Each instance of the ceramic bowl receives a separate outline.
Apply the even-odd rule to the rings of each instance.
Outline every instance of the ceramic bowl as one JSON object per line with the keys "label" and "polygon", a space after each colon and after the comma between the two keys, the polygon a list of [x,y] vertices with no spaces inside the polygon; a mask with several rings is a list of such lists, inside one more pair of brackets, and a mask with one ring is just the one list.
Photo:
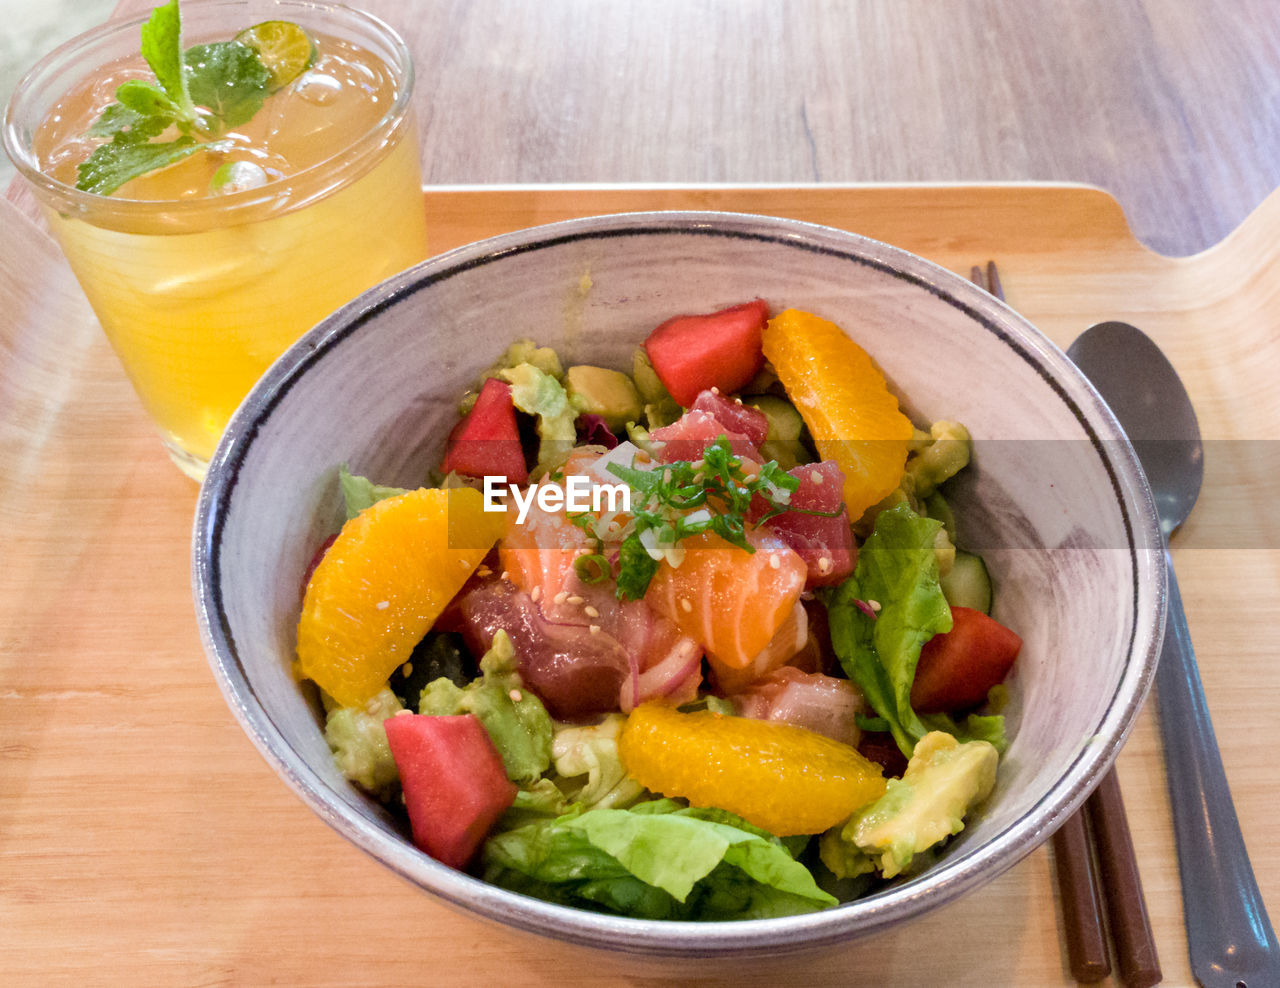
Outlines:
{"label": "ceramic bowl", "polygon": [[[205,646],[213,671],[235,715],[273,768],[329,825],[398,874],[452,905],[515,927],[597,947],[670,955],[773,954],[872,934],[942,905],[998,876],[1038,846],[1085,798],[1117,755],[1151,683],[1163,624],[1164,572],[1153,502],[1134,454],[1106,406],[1061,351],[1017,314],[962,278],[908,253],[846,232],[788,220],[726,213],[650,213],[596,217],[526,230],[464,247],[424,262],[368,292],[315,327],[274,365],[231,420],[200,495],[194,535],[194,593]],[[993,795],[929,870],[855,902],[800,917],[705,924],[614,918],[522,897],[443,866],[415,849],[396,822],[344,780],[334,766],[315,707],[290,676],[301,579],[312,554],[344,517],[336,477],[339,463],[385,484],[416,487],[439,461],[459,396],[513,339],[527,337],[556,348],[565,360],[628,368],[633,350],[652,328],[674,314],[709,311],[758,296],[772,305],[808,309],[839,324],[875,357],[915,421],[958,418],[975,436],[975,459],[951,489],[963,543],[985,556],[996,585],[995,617],[1020,632],[1026,644],[1008,684],[1010,744]]]}

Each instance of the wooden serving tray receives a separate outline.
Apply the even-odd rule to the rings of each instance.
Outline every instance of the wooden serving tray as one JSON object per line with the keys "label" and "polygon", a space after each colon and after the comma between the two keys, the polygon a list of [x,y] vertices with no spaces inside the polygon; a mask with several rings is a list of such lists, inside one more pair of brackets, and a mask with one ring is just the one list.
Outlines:
{"label": "wooden serving tray", "polygon": [[[9,984],[623,984],[641,980],[733,985],[1060,985],[1073,983],[1063,957],[1052,860],[1047,845],[984,889],[896,931],[831,951],[776,961],[685,963],[606,955],[512,932],[452,911],[393,876],[329,829],[278,780],[240,730],[217,690],[201,651],[189,588],[190,530],[197,491],[169,462],[53,243],[16,208],[0,204],[0,934],[0,979]],[[597,212],[696,208],[775,214],[841,227],[904,247],[960,272],[994,257],[1010,303],[1063,347],[1093,321],[1133,321],[1156,338],[1187,380],[1208,442],[1203,500],[1175,542],[1175,560],[1229,777],[1264,898],[1280,917],[1280,818],[1273,812],[1275,751],[1280,748],[1280,526],[1276,519],[1280,405],[1280,193],[1274,194],[1226,242],[1198,256],[1174,260],[1151,253],[1135,241],[1115,200],[1087,186],[657,188],[557,187],[429,190],[425,197],[436,250],[535,224]],[[1136,728],[1118,764],[1167,985],[1191,985],[1157,724],[1148,710]]]}

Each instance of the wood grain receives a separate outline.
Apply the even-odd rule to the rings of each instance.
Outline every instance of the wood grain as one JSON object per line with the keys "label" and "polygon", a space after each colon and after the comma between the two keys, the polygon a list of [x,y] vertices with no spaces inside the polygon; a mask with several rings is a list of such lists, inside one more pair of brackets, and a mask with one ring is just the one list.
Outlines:
{"label": "wood grain", "polygon": [[[1097,184],[1118,196],[1140,241],[1165,254],[1186,255],[1205,249],[1234,229],[1280,182],[1280,6],[1272,0],[885,0],[647,0],[643,3],[600,3],[593,0],[360,0],[403,33],[416,59],[425,180],[428,185],[540,183],[727,183],[1079,181]],[[120,12],[146,10],[152,0],[123,0]]]}
{"label": "wood grain", "polygon": [[[290,793],[246,740],[218,692],[201,653],[189,591],[189,538],[196,488],[171,466],[56,252],[9,204],[0,202],[0,298],[15,299],[0,322],[0,880],[0,971],[6,984],[424,984],[619,985],[639,982],[711,985],[1070,985],[1061,947],[1052,860],[1045,847],[983,889],[899,932],[787,962],[691,964],[602,955],[507,931],[452,911],[395,878],[337,836]],[[1280,915],[1280,822],[1272,810],[1280,676],[1280,536],[1271,525],[1278,473],[1265,457],[1280,426],[1280,337],[1277,333],[1280,193],[1217,249],[1182,261],[1157,256],[1136,243],[1116,202],[1099,191],[1076,187],[909,187],[778,189],[539,189],[430,191],[425,199],[437,251],[497,232],[580,214],[658,208],[712,208],[771,213],[834,224],[912,249],[964,274],[975,261],[997,258],[1009,301],[1061,345],[1099,318],[1127,318],[1152,333],[1184,375],[1211,443],[1204,496],[1174,548],[1176,562],[1226,765],[1263,895]],[[1157,727],[1145,712],[1120,758],[1120,774],[1167,986],[1191,985]]]}

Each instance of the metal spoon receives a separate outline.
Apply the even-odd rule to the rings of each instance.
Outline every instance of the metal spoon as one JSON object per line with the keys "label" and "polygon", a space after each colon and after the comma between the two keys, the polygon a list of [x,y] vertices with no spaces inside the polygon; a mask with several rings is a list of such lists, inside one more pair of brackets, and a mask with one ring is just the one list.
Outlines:
{"label": "metal spoon", "polygon": [[1203,474],[1203,452],[1195,411],[1176,371],[1154,342],[1139,330],[1122,322],[1105,322],[1089,328],[1066,351],[1108,403],[1133,444],[1152,489],[1164,536],[1169,590],[1165,638],[1156,675],[1156,690],[1179,864],[1192,973],[1204,988],[1273,988],[1280,985],[1280,947],[1260,895],[1231,798],[1201,682],[1168,547],[1169,536],[1186,520],[1199,495]]}

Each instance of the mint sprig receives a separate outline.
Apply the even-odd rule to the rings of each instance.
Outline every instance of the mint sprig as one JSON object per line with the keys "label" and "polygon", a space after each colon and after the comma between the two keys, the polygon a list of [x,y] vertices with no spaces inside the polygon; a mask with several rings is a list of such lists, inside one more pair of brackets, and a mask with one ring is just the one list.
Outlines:
{"label": "mint sprig", "polygon": [[[87,132],[90,137],[110,137],[110,142],[99,146],[78,168],[77,190],[108,196],[128,181],[202,151],[225,151],[227,143],[196,140],[218,135],[249,121],[263,105],[272,76],[254,49],[235,40],[194,46],[184,52],[181,42],[181,19],[178,0],[155,9],[141,30],[141,52],[156,80],[130,79],[116,89],[116,102],[109,104]],[[170,141],[153,141],[172,127],[179,135]]]}
{"label": "mint sprig", "polygon": [[178,0],[171,0],[168,4],[154,10],[150,18],[141,28],[141,53],[155,75],[157,82],[172,103],[174,119],[190,123],[195,121],[195,110],[188,88],[182,60],[181,33],[181,19]]}

